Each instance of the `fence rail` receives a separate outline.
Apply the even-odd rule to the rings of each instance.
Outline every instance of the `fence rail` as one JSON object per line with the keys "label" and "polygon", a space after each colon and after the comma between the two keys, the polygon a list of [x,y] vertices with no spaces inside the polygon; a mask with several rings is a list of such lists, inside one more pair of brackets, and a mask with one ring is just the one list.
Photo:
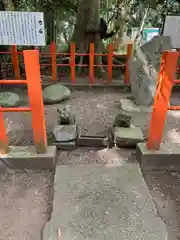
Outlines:
{"label": "fence rail", "polygon": [[47,146],[46,125],[45,127],[44,109],[42,91],[40,71],[39,60],[39,52],[36,50],[27,50],[23,52],[27,80],[0,80],[0,84],[27,84],[30,107],[6,108],[0,108],[0,154],[4,154],[8,153],[9,148],[8,143],[8,138],[6,134],[6,131],[3,116],[3,112],[32,112],[32,124],[34,139],[35,144],[37,153],[45,153]]}
{"label": "fence rail", "polygon": [[[124,84],[129,84],[129,67],[128,63],[133,53],[133,44],[128,44],[127,47],[127,53],[122,55],[123,54],[117,54],[113,52],[113,46],[112,44],[108,45],[108,50],[107,54],[105,54],[95,53],[95,49],[93,43],[90,44],[89,53],[76,53],[76,47],[74,43],[70,43],[70,52],[68,53],[57,52],[56,49],[56,45],[53,41],[50,45],[50,49],[49,53],[44,53],[40,52],[40,57],[44,58],[45,57],[49,56],[51,59],[51,63],[43,63],[39,65],[42,66],[51,66],[51,76],[53,81],[56,81],[58,79],[57,72],[57,68],[60,67],[69,67],[70,69],[70,73],[72,84],[76,84],[76,67],[89,67],[89,80],[90,84],[94,84],[95,82],[95,68],[98,67],[107,67],[108,71],[108,77],[107,82],[111,83],[113,78],[112,75],[113,67],[125,67]],[[1,55],[11,55],[13,68],[15,76],[17,80],[21,79],[20,74],[19,60],[19,56],[23,54],[23,52],[18,52],[16,46],[12,46],[10,52],[0,52]],[[76,56],[88,56],[89,58],[89,65],[85,64],[76,64],[75,60]],[[95,57],[98,56],[107,56],[108,58],[108,63],[106,66],[105,64],[99,65],[95,64]],[[118,65],[114,65],[113,62],[113,57],[115,56],[121,56],[125,58],[125,64]],[[69,57],[69,63],[57,63],[57,56],[60,56]],[[3,64],[7,64],[9,63],[5,63]]]}

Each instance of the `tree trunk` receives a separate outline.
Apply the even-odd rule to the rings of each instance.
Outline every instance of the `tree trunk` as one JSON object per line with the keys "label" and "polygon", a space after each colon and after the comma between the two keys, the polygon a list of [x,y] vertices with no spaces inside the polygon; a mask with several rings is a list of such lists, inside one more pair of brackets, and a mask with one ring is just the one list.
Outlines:
{"label": "tree trunk", "polygon": [[56,35],[55,20],[55,14],[50,10],[47,14],[46,12],[45,19],[45,23],[47,30],[47,45],[49,45],[52,41],[56,41]]}
{"label": "tree trunk", "polygon": [[[89,49],[90,43],[94,43],[95,47],[95,52],[98,53],[102,53],[103,51],[103,45],[102,41],[100,37],[100,27],[99,29],[100,21],[100,0],[80,0],[79,2],[77,14],[76,19],[76,23],[73,35],[71,41],[75,43],[76,45],[76,52],[83,53],[88,53]],[[95,64],[97,65],[101,65],[103,64],[102,60],[102,56],[95,56]],[[101,77],[103,77],[105,72],[103,67],[98,67],[98,73],[99,73]],[[80,57],[79,59],[79,63],[81,64],[85,62],[88,63],[88,58],[86,57]],[[82,68],[81,69],[80,67],[79,72],[81,72]]]}
{"label": "tree trunk", "polygon": [[[103,67],[103,64],[107,65],[108,61],[108,57],[99,55],[99,54],[103,54],[106,53],[107,55],[107,51],[104,46],[102,40],[100,36],[100,0],[80,0],[78,6],[75,26],[71,41],[72,42],[76,44],[76,53],[89,53],[89,49],[90,43],[94,43],[95,49],[95,53],[98,53],[98,56],[95,56],[95,65],[99,66],[95,68],[95,72],[97,76],[103,79],[107,79],[107,75],[106,71],[107,67]],[[76,57],[76,64],[85,64],[89,65],[89,56],[82,56],[80,57]],[[79,66],[78,70],[78,74],[82,73],[83,70],[88,70]],[[113,64],[121,64],[123,63],[115,59],[113,59]],[[119,72],[121,75],[121,70]]]}

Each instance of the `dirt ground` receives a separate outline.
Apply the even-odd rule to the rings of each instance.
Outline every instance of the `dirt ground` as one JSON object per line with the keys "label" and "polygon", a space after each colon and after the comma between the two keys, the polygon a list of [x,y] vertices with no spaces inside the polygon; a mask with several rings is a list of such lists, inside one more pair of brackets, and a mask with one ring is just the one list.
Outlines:
{"label": "dirt ground", "polygon": [[53,174],[46,172],[33,172],[9,171],[3,174],[0,174],[0,235],[0,240],[41,240],[41,232],[43,227],[49,219],[51,211],[51,204],[53,196]]}
{"label": "dirt ground", "polygon": [[[40,240],[40,232],[50,216],[51,203],[53,194],[53,174],[45,172],[19,172],[10,170],[0,173],[0,240],[32,240]],[[57,121],[57,116],[56,108],[70,105],[76,116],[76,119],[83,133],[98,134],[105,134],[107,127],[111,125],[115,116],[119,111],[119,102],[120,98],[128,97],[126,93],[121,93],[117,90],[104,89],[106,90],[82,91],[74,90],[70,99],[60,104],[45,106],[45,114],[48,132],[52,130]],[[180,232],[180,215],[178,210],[179,202],[179,190],[178,183],[180,179],[180,175],[176,173],[168,175],[166,173],[156,174],[149,173],[145,178],[151,193],[153,196],[160,215],[164,220],[173,236],[170,240],[178,239]],[[25,145],[33,143],[31,124],[31,115],[28,113],[4,113],[10,143],[13,145]],[[102,150],[96,149],[77,149],[71,152],[61,151],[58,160],[58,164],[87,164],[91,163],[102,164],[107,164],[109,160],[110,156]],[[179,146],[180,132],[179,112],[169,112],[163,141],[169,144],[174,142]],[[150,117],[149,114],[141,113],[133,113],[132,118],[133,125],[141,127],[146,138],[147,135],[149,121]],[[21,90],[19,93],[22,98],[22,106],[28,105],[27,94]],[[122,150],[122,158],[128,157],[129,158],[134,157],[132,152],[128,150]],[[174,94],[171,101],[175,104],[180,102],[178,94]],[[114,156],[112,161],[117,161],[116,156]]]}
{"label": "dirt ground", "polygon": [[176,172],[167,173],[165,172],[156,172],[152,173],[146,173],[144,176],[146,182],[148,186],[150,192],[153,198],[159,214],[162,220],[163,220],[167,227],[168,235],[168,240],[179,240],[180,238],[180,184],[180,173]]}

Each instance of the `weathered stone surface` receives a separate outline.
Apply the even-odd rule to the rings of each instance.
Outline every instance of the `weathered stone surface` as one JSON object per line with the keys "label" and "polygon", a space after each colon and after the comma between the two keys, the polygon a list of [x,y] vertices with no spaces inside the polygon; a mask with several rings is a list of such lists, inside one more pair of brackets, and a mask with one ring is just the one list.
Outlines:
{"label": "weathered stone surface", "polygon": [[14,107],[19,106],[20,102],[20,98],[17,94],[9,92],[1,92],[0,95],[0,106],[5,107]]}
{"label": "weathered stone surface", "polygon": [[73,114],[71,108],[70,110],[70,106],[67,106],[62,109],[57,109],[58,115],[59,113],[58,120],[58,125],[68,125],[75,124],[75,115]]}
{"label": "weathered stone surface", "polygon": [[58,240],[58,232],[61,233],[62,240],[71,240],[75,239],[80,240],[97,240],[101,239],[106,240],[158,240],[167,240],[167,231],[164,223],[158,215],[152,198],[149,192],[138,165],[137,162],[127,162],[122,160],[122,155],[115,151],[114,154],[119,157],[119,163],[110,165],[94,164],[95,165],[87,164],[83,166],[76,165],[57,166],[55,175],[54,188],[53,211],[51,215],[51,220],[47,223],[42,235],[42,240]]}
{"label": "weathered stone surface", "polygon": [[124,111],[122,111],[115,117],[113,125],[115,128],[116,126],[121,127],[130,127],[131,121],[131,116],[127,115]]}
{"label": "weathered stone surface", "polygon": [[137,145],[136,152],[137,158],[140,164],[143,171],[143,172],[160,171],[179,171],[180,169],[180,151],[179,146],[175,144],[171,144],[171,145],[162,143],[160,149],[157,151],[152,151],[148,149],[146,143],[138,143]]}
{"label": "weathered stone surface", "polygon": [[162,53],[165,50],[171,50],[172,48],[170,37],[166,36],[156,36],[150,41],[145,44],[138,49],[134,57],[134,58],[129,61],[130,77],[131,90],[136,104],[139,105],[149,106],[153,104],[154,96],[155,94],[158,75],[159,70],[160,66],[160,62]]}
{"label": "weathered stone surface", "polygon": [[115,127],[114,131],[114,135],[115,141],[117,147],[128,146],[136,147],[136,144],[144,141],[144,138],[141,129],[139,127],[129,128]]}
{"label": "weathered stone surface", "polygon": [[46,104],[50,104],[57,103],[63,101],[67,99],[71,96],[71,94],[70,90],[66,87],[60,84],[54,84],[50,86],[49,86],[45,88],[44,87],[43,93],[44,103]]}
{"label": "weathered stone surface", "polygon": [[58,148],[56,149],[67,150],[72,150],[76,148],[76,141],[74,140],[66,142],[56,142],[52,145],[54,145]]}
{"label": "weathered stone surface", "polygon": [[149,107],[140,105],[137,106],[134,102],[133,100],[129,99],[120,99],[120,108],[129,113],[138,113],[136,112],[143,113],[151,113],[152,111],[152,106]]}
{"label": "weathered stone surface", "polygon": [[108,138],[104,136],[100,136],[86,135],[80,135],[77,139],[77,144],[78,146],[91,147],[107,147],[108,145]]}
{"label": "weathered stone surface", "polygon": [[53,131],[54,136],[57,142],[66,142],[74,140],[77,138],[77,126],[75,125],[59,125],[55,127]]}
{"label": "weathered stone surface", "polygon": [[135,104],[139,105],[150,106],[153,104],[153,101],[155,93],[157,80],[157,72],[153,70],[155,69],[149,68],[149,67],[147,63],[143,63],[140,59],[138,60],[134,60],[130,61],[130,78],[131,90],[134,98]]}
{"label": "weathered stone surface", "polygon": [[[39,169],[43,170],[47,169],[51,170],[55,169],[56,165],[56,147],[54,146],[48,146],[46,152],[44,153],[38,154],[37,155],[35,146],[11,146],[7,155],[1,154],[0,155],[0,161],[4,163],[5,166],[11,169]],[[2,166],[0,164],[0,171],[1,173],[1,168]]]}
{"label": "weathered stone surface", "polygon": [[159,70],[162,53],[163,51],[168,50],[172,50],[173,47],[171,42],[171,38],[168,36],[155,36],[151,41],[147,42],[143,45],[142,45],[140,49],[144,53],[146,57],[149,61],[152,66],[157,70]]}

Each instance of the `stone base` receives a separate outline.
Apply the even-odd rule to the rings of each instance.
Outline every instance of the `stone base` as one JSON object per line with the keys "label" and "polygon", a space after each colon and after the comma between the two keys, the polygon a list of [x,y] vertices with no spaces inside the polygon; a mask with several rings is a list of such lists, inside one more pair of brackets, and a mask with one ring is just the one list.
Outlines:
{"label": "stone base", "polygon": [[180,170],[180,149],[175,146],[170,149],[165,144],[161,144],[161,149],[158,151],[151,151],[147,149],[146,144],[147,143],[139,143],[137,146],[137,159],[140,163],[141,167],[143,171],[154,171],[158,170],[163,171],[167,171]]}
{"label": "stone base", "polygon": [[65,150],[72,150],[76,148],[76,142],[74,139],[73,141],[65,142],[56,142],[52,144],[55,145],[58,149]]}
{"label": "stone base", "polygon": [[142,132],[140,128],[138,127],[131,128],[115,127],[114,130],[114,136],[115,142],[117,147],[136,147],[137,143],[142,142],[144,141],[144,137]]}
{"label": "stone base", "polygon": [[53,133],[57,142],[66,142],[73,141],[77,138],[78,132],[78,130],[77,125],[73,124],[71,125],[58,125],[54,128]]}
{"label": "stone base", "polygon": [[[37,154],[35,148],[35,146],[11,146],[10,149],[9,153],[5,155],[0,154],[0,161],[4,163],[4,165],[8,166],[13,169],[48,169],[52,170],[55,169],[56,163],[56,147],[54,146],[50,146],[47,148],[47,152],[43,154]],[[1,164],[0,167],[3,167],[3,164]]]}
{"label": "stone base", "polygon": [[151,113],[152,111],[152,107],[150,106],[151,107],[140,106],[142,105],[137,105],[130,99],[121,99],[120,102],[121,109],[127,112],[140,112]]}
{"label": "stone base", "polygon": [[107,147],[108,145],[108,138],[103,136],[94,136],[86,135],[88,136],[82,135],[80,135],[77,140],[77,144],[78,146],[91,147]]}

